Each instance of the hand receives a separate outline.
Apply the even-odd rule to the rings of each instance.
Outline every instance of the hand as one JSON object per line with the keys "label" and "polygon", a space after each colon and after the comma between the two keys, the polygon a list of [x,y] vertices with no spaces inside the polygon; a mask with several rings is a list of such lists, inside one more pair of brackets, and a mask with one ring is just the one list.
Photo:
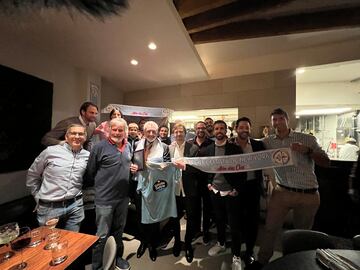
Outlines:
{"label": "hand", "polygon": [[229,193],[229,194],[227,195],[232,196],[234,197],[238,195],[238,191],[237,193],[236,189],[234,189],[230,192]]}
{"label": "hand", "polygon": [[130,167],[131,174],[132,172],[133,174],[137,172],[138,168],[138,165],[134,164],[131,164]]}
{"label": "hand", "polygon": [[183,170],[187,169],[186,168],[186,164],[181,160],[174,160],[173,163],[174,164],[176,168]]}
{"label": "hand", "polygon": [[305,154],[309,153],[311,150],[311,148],[306,146],[299,142],[295,142],[291,144],[290,147],[292,150],[300,153]]}
{"label": "hand", "polygon": [[210,192],[211,191],[213,190],[213,186],[210,184],[207,185],[207,186]]}

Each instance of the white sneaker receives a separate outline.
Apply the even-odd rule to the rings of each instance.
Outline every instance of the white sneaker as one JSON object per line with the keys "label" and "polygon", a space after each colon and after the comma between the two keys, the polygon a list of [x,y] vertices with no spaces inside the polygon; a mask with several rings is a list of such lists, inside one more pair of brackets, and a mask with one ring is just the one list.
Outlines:
{"label": "white sneaker", "polygon": [[225,245],[220,245],[219,241],[218,243],[217,241],[216,245],[215,245],[209,249],[208,254],[210,256],[215,256],[220,253],[224,252],[226,249]]}
{"label": "white sneaker", "polygon": [[239,257],[233,256],[232,263],[232,270],[242,270],[241,258]]}

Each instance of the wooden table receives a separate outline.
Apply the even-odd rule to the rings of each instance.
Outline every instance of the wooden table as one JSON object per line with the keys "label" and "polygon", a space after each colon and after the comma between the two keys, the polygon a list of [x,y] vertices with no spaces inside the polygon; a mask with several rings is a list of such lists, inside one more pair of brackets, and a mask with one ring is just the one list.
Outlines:
{"label": "wooden table", "polygon": [[[68,241],[68,256],[67,260],[60,264],[56,266],[51,266],[50,264],[52,257],[51,250],[44,250],[45,242],[46,241],[42,241],[41,244],[36,247],[28,247],[23,250],[23,255],[24,261],[28,263],[27,269],[42,270],[48,269],[55,270],[65,269],[83,253],[97,241],[98,237],[96,236],[68,231],[59,229],[56,229],[56,231],[60,231],[61,239]],[[21,257],[20,252],[16,252],[14,256],[8,260],[0,264],[0,269],[7,269],[21,262]],[[4,247],[0,248],[0,253],[2,253],[7,249]]]}
{"label": "wooden table", "polygon": [[[316,259],[316,250],[310,250],[308,251],[302,251],[286,255],[283,257],[277,259],[264,266],[263,270],[321,270],[325,269]],[[354,250],[336,249],[331,251],[337,254],[341,255],[351,260],[356,264],[360,265],[360,251]]]}

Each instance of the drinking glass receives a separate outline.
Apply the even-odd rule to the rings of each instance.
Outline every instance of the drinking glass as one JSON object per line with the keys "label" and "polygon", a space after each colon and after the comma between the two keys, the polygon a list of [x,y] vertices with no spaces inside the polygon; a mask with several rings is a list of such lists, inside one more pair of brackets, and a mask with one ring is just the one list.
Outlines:
{"label": "drinking glass", "polygon": [[45,224],[44,225],[44,239],[46,239],[47,235],[51,233],[55,232],[55,228],[60,218],[49,215],[46,220]]}
{"label": "drinking glass", "polygon": [[23,249],[27,247],[31,241],[31,237],[30,232],[31,231],[29,227],[23,227],[19,229],[19,235],[16,239],[11,242],[11,248],[15,251],[20,251],[21,257],[21,263],[13,266],[8,270],[19,270],[23,269],[27,267],[27,263],[23,261]]}
{"label": "drinking glass", "polygon": [[59,242],[51,249],[52,254],[52,258],[51,265],[56,265],[60,264],[66,260],[68,256],[67,255],[68,245],[68,241],[66,240]]}
{"label": "drinking glass", "polygon": [[[0,227],[0,245],[6,244],[5,245],[9,246],[9,243],[17,237],[18,237],[19,233],[19,227],[17,223],[16,222],[12,222],[12,223],[5,224],[1,226]],[[10,250],[2,254],[0,254],[0,263],[12,257],[14,254],[15,253]]]}
{"label": "drinking glass", "polygon": [[30,232],[31,236],[31,241],[29,245],[29,247],[35,247],[39,245],[41,243],[42,239],[41,228],[37,228],[39,229],[34,229]]}
{"label": "drinking glass", "polygon": [[49,234],[48,234],[46,238],[47,243],[44,247],[45,250],[50,250],[56,246],[60,239],[60,235],[59,232],[54,232]]}

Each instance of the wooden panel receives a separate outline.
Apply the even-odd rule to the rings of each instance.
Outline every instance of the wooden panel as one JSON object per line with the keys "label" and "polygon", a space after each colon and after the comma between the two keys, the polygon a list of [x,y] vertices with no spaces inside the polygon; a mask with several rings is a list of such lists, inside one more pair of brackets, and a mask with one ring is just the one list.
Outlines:
{"label": "wooden panel", "polygon": [[237,1],[235,0],[175,0],[174,3],[177,9],[179,14],[182,19],[191,16],[222,6]]}

